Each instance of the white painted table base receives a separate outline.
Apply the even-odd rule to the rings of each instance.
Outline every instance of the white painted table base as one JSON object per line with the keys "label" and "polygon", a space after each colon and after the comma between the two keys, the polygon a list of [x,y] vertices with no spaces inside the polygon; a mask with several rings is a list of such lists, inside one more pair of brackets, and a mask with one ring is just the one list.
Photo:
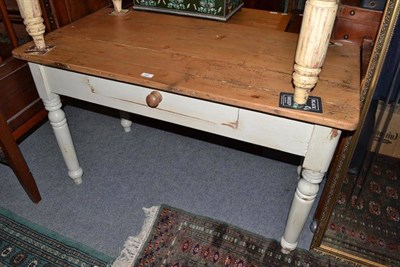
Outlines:
{"label": "white painted table base", "polygon": [[328,169],[341,132],[339,130],[249,110],[238,107],[234,107],[171,93],[160,91],[163,99],[157,108],[148,107],[145,100],[147,95],[154,90],[143,87],[49,67],[33,63],[29,63],[37,89],[49,113],[49,118],[68,169],[68,174],[77,184],[81,183],[82,170],[79,164],[64,113],[61,109],[60,94],[118,109],[122,111],[122,124],[125,131],[129,131],[131,123],[127,114],[134,113],[182,125],[220,135],[240,140],[298,155],[303,156],[302,174],[296,190],[281,243],[284,252],[289,252],[297,247],[297,241],[302,230],[319,189],[319,185]]}

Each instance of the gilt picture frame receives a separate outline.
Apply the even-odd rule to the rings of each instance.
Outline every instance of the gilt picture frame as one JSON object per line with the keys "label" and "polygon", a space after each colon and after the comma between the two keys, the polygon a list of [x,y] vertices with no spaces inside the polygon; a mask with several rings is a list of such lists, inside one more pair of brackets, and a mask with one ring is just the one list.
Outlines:
{"label": "gilt picture frame", "polygon": [[325,203],[318,207],[319,213],[317,224],[310,249],[318,253],[332,256],[336,258],[341,259],[366,266],[378,266],[374,262],[349,253],[336,247],[334,248],[323,243],[323,239],[328,226],[329,220],[331,215],[344,179],[345,179],[351,160],[361,132],[362,126],[365,121],[369,106],[373,97],[389,47],[397,21],[398,21],[400,12],[400,1],[394,0],[387,0],[386,5],[375,41],[373,50],[365,77],[361,82],[360,93],[360,107],[361,109],[359,126],[355,132],[344,134],[338,147],[337,152],[330,169],[320,203]]}

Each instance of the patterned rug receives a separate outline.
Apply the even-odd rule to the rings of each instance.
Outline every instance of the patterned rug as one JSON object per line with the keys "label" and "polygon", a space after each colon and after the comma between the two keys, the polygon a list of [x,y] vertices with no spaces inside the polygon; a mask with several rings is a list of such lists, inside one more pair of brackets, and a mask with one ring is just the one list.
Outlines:
{"label": "patterned rug", "polygon": [[103,267],[110,266],[114,259],[110,257],[95,251],[67,238],[63,237],[56,233],[45,229],[26,220],[18,216],[7,210],[0,208],[0,266],[11,266],[16,267],[20,266],[35,267],[73,267],[77,266],[84,267],[94,266]]}
{"label": "patterned rug", "polygon": [[157,267],[161,266],[170,267],[194,267],[198,266],[219,267],[303,266],[349,266],[342,262],[337,262],[305,250],[297,249],[288,255],[280,253],[281,248],[278,242],[249,232],[228,224],[213,219],[192,214],[166,205],[145,209],[146,219],[141,233],[137,236],[128,238],[119,258],[114,262],[113,267],[126,267],[130,266],[141,267]]}
{"label": "patterned rug", "polygon": [[379,155],[376,160],[370,172],[364,177],[348,176],[345,180],[330,220],[323,240],[323,244],[352,255],[378,263],[393,266],[400,266],[400,203],[399,199],[400,189],[400,160],[393,158]]}

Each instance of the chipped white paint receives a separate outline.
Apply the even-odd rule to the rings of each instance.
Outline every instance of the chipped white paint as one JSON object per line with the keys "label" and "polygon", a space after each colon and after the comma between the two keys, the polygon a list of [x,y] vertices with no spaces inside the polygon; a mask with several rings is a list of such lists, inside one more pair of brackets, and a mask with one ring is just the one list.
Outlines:
{"label": "chipped white paint", "polygon": [[47,82],[47,80],[43,72],[42,66],[36,64],[28,63],[35,82],[36,87],[41,98],[48,113],[48,117],[65,162],[68,170],[68,175],[73,179],[76,184],[81,184],[83,172],[79,164],[75,149],[65,115],[64,111],[61,108],[62,106],[59,95],[53,93]]}
{"label": "chipped white paint", "polygon": [[305,155],[305,159],[303,163],[303,168],[310,169],[308,170],[323,172],[325,173],[328,169],[335,150],[341,134],[341,130],[333,129],[328,127],[320,126],[316,125],[309,145],[308,144],[308,149]]}
{"label": "chipped white paint", "polygon": [[21,15],[24,20],[24,23],[26,27],[26,30],[31,37],[32,37],[36,47],[39,50],[45,50],[46,48],[45,39],[44,41],[45,26],[43,23],[42,12],[40,7],[39,0],[17,0],[17,2]]}
{"label": "chipped white paint", "polygon": [[312,206],[319,190],[319,185],[322,181],[324,176],[328,169],[337,145],[341,134],[341,131],[327,127],[315,125],[302,166],[298,171],[300,178],[292,203],[283,237],[282,236],[281,243],[283,248],[282,252],[287,253],[296,248],[298,239],[309,215]]}

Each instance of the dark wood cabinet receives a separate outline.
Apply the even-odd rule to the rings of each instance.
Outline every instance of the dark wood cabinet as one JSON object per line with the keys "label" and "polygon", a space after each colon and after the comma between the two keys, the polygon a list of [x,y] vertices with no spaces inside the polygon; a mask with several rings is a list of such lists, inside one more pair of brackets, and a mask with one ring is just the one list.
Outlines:
{"label": "dark wood cabinet", "polygon": [[282,12],[285,6],[285,1],[279,0],[266,1],[264,0],[244,0],[244,7],[249,8],[267,10],[279,12]]}
{"label": "dark wood cabinet", "polygon": [[109,5],[111,1],[109,0],[87,0],[83,1],[79,0],[41,0],[42,10],[43,10],[46,27],[51,30],[64,26],[70,23]]}

